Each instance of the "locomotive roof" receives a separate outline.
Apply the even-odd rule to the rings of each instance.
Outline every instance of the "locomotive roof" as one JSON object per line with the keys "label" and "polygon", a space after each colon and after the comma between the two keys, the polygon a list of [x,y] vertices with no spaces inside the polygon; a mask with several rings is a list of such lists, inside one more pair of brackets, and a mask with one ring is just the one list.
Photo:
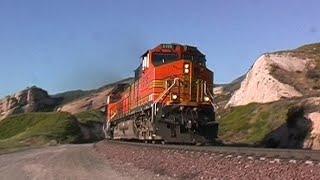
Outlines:
{"label": "locomotive roof", "polygon": [[178,47],[182,48],[186,51],[194,51],[198,53],[199,53],[204,56],[204,54],[200,52],[196,46],[184,45],[176,43],[171,43],[167,44],[163,43],[161,44],[160,44],[154,48],[152,49],[147,50],[146,52],[141,55],[141,57],[142,57],[146,56],[149,52],[150,51],[155,51],[161,49],[173,49],[173,50],[177,48]]}

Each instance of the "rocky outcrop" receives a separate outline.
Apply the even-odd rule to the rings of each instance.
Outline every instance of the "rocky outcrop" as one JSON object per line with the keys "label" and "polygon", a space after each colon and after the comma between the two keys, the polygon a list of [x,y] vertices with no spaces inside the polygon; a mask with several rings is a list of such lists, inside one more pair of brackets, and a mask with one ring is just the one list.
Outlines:
{"label": "rocky outcrop", "polygon": [[236,106],[245,105],[253,102],[260,103],[265,103],[277,101],[281,99],[291,98],[296,97],[301,97],[303,94],[290,85],[282,82],[276,77],[272,75],[272,71],[276,68],[280,69],[286,72],[297,72],[305,69],[306,65],[311,60],[298,58],[293,56],[288,53],[284,53],[282,54],[267,54],[263,55],[258,59],[250,70],[247,74],[245,79],[241,83],[241,87],[237,90],[235,92],[227,104],[227,106]]}
{"label": "rocky outcrop", "polygon": [[91,122],[89,123],[84,124],[82,123],[78,123],[79,128],[80,126],[81,134],[81,142],[91,142],[101,140],[105,138],[104,132],[103,129],[103,123],[97,122]]}
{"label": "rocky outcrop", "polygon": [[51,98],[46,91],[40,88],[33,86],[33,87],[23,90],[11,96],[8,96],[0,101],[0,120],[5,118],[11,115],[16,114],[27,112],[49,111],[52,111],[57,104],[59,103],[60,99],[58,98]]}

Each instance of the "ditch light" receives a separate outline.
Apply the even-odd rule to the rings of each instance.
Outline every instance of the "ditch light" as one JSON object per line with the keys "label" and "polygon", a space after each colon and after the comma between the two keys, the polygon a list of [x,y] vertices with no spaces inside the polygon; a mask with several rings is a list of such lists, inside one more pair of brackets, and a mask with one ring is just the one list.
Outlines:
{"label": "ditch light", "polygon": [[173,93],[171,97],[173,101],[174,100],[177,100],[178,99],[178,95],[174,94]]}
{"label": "ditch light", "polygon": [[207,96],[205,96],[204,99],[205,102],[209,102],[210,100],[211,99]]}

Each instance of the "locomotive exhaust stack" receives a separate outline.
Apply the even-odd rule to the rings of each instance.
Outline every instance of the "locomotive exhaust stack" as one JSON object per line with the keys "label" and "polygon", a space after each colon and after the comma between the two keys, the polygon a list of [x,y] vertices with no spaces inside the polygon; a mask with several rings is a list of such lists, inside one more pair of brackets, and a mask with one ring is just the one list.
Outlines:
{"label": "locomotive exhaust stack", "polygon": [[215,120],[215,111],[213,95],[213,72],[206,67],[206,61],[205,56],[195,47],[177,44],[161,44],[155,48],[147,51],[141,57],[141,62],[139,66],[135,71],[135,81],[129,86],[114,93],[115,98],[110,97],[106,113],[106,134],[113,139],[140,140],[146,141],[150,140],[154,141],[156,140],[175,143],[199,143],[212,142],[216,139],[218,130],[218,125]]}

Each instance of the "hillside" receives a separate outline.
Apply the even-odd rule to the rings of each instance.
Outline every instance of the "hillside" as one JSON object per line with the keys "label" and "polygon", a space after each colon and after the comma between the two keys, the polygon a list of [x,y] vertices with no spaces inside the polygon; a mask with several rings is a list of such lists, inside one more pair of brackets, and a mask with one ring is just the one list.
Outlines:
{"label": "hillside", "polygon": [[[82,90],[70,91],[54,95],[50,95],[44,90],[35,86],[26,89],[0,100],[0,153],[17,149],[28,147],[34,147],[53,144],[68,143],[78,143],[93,142],[104,138],[102,127],[105,120],[104,113],[99,110],[105,105],[107,95],[118,88],[131,82],[133,78],[130,78],[106,85],[96,89],[84,91]],[[59,108],[65,112],[56,112]],[[90,107],[87,103],[91,103]]]}
{"label": "hillside", "polygon": [[74,97],[74,94],[68,95],[71,93],[65,93],[58,95],[54,96],[59,98],[68,99],[68,101],[63,101],[65,102],[60,105],[59,106],[58,111],[64,112],[68,112],[74,114],[75,114],[90,110],[98,110],[103,109],[106,104],[107,96],[111,93],[116,91],[119,89],[127,87],[133,80],[133,78],[128,78],[108,85],[106,85],[98,89],[88,91],[84,93],[83,92],[79,93],[79,90],[77,94],[83,94],[79,97],[73,99],[69,97]]}
{"label": "hillside", "polygon": [[228,103],[229,106],[236,106],[249,104],[250,102],[264,103],[276,101],[281,99],[285,99],[306,96],[319,96],[320,92],[320,44],[314,44],[308,45],[292,50],[275,52],[276,53],[268,53],[260,56],[251,69],[247,74],[245,79],[241,83],[241,87],[237,90]]}
{"label": "hillside", "polygon": [[60,104],[61,105],[66,104],[80,98],[88,95],[92,93],[92,91],[88,90],[89,91],[81,90],[72,90],[74,91],[70,91],[59,93],[51,96],[57,98],[61,98],[62,100]]}
{"label": "hillside", "polygon": [[66,113],[51,113],[30,113],[19,115],[12,116],[7,118],[0,122],[0,152],[8,149],[12,149],[21,147],[32,146],[38,146],[53,143],[51,144],[64,143],[70,143],[78,141],[80,137],[81,133],[80,129],[77,125],[76,119],[72,116]]}
{"label": "hillside", "polygon": [[33,112],[50,112],[58,110],[75,114],[86,111],[91,110],[100,110],[105,104],[107,95],[114,90],[116,90],[119,86],[128,84],[134,79],[128,78],[112,83],[108,84],[96,89],[88,90],[79,90],[69,91],[53,95],[49,95],[47,91],[35,86],[29,87],[14,94],[6,97],[0,100],[0,121],[3,119],[12,115]]}
{"label": "hillside", "polygon": [[107,84],[96,89],[88,90],[76,90],[68,91],[52,95],[52,97],[57,98],[61,98],[62,100],[62,101],[59,106],[64,105],[65,105],[73,101],[90,96],[93,96],[98,93],[102,92],[115,86],[119,84],[127,84],[132,82],[133,78],[126,78],[122,80],[121,80],[108,84]]}
{"label": "hillside", "polygon": [[[223,99],[225,106],[219,109],[220,121],[220,137],[225,143],[234,144],[242,144],[272,147],[293,148],[305,148],[320,149],[320,97],[320,44],[310,44],[292,50],[280,51],[272,53],[267,53],[258,58],[241,83],[240,87],[233,92],[224,91],[224,93],[216,94],[218,103],[221,103],[218,98]],[[226,92],[231,94],[229,100],[226,96]]]}
{"label": "hillside", "polygon": [[70,143],[78,143],[91,142],[103,139],[104,137],[102,130],[102,125],[104,118],[103,114],[97,111],[88,111],[80,114],[72,115],[68,113],[56,112],[46,112],[28,113],[10,116],[11,117],[6,118],[0,122],[0,154],[7,151],[11,151],[23,147],[36,147],[40,146]]}
{"label": "hillside", "polygon": [[[93,142],[104,138],[102,127],[105,120],[104,113],[100,110],[106,104],[106,96],[120,87],[125,86],[132,81],[131,77],[114,83],[108,84],[96,89],[90,90],[81,90],[69,91],[50,96],[48,92],[35,86],[26,89],[0,100],[0,154],[9,151],[22,148],[65,143],[78,143]],[[57,112],[59,110],[64,112]]]}

